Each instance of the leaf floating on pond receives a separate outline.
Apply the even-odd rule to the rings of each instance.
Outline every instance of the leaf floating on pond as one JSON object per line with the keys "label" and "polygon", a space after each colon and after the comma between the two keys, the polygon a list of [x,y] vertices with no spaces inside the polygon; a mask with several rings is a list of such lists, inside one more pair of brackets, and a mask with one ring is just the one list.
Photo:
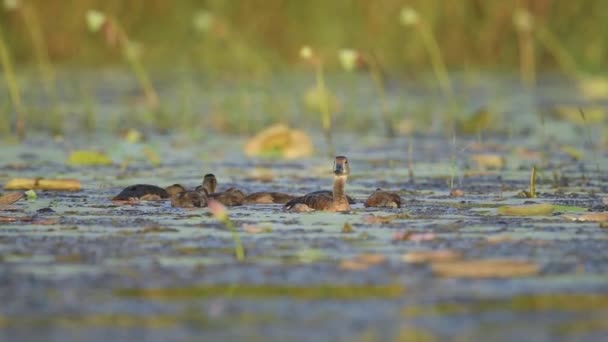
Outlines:
{"label": "leaf floating on pond", "polygon": [[81,189],[81,184],[79,180],[73,179],[55,179],[33,178],[14,178],[7,182],[4,187],[5,190],[44,190],[67,191],[77,191]]}
{"label": "leaf floating on pond", "polygon": [[78,150],[74,151],[69,155],[67,163],[71,165],[86,166],[111,165],[112,161],[106,154],[96,151]]}
{"label": "leaf floating on pond", "polygon": [[0,196],[0,206],[9,205],[14,203],[18,201],[23,198],[24,198],[24,193],[18,192],[12,192],[14,193],[10,193]]}
{"label": "leaf floating on pond", "polygon": [[403,261],[409,263],[415,263],[442,262],[452,261],[457,260],[462,258],[462,253],[456,251],[448,250],[433,250],[431,251],[415,251],[409,252],[403,255],[402,258]]}
{"label": "leaf floating on pond", "polygon": [[528,261],[508,259],[488,259],[484,260],[472,260],[460,261],[438,262],[432,264],[431,268],[434,274],[441,277],[474,278],[504,278],[527,277],[537,275],[540,269],[539,265]]}
{"label": "leaf floating on pond", "polygon": [[562,215],[561,217],[566,219],[569,220],[577,222],[608,222],[608,212],[598,212],[594,213],[591,213],[579,215]]}
{"label": "leaf floating on pond", "polygon": [[498,208],[498,214],[508,216],[545,216],[550,214],[556,209],[552,204],[531,204],[529,205],[503,206]]}
{"label": "leaf floating on pond", "polygon": [[339,269],[355,271],[365,270],[372,266],[384,263],[387,259],[385,255],[380,254],[368,253],[364,253],[366,254],[361,254],[351,259],[342,260],[339,265]]}
{"label": "leaf floating on pond", "polygon": [[245,153],[249,156],[258,156],[277,157],[289,159],[297,158],[311,155],[313,151],[312,141],[303,131],[291,129],[285,125],[281,124],[277,124],[264,130],[248,141],[245,146]]}

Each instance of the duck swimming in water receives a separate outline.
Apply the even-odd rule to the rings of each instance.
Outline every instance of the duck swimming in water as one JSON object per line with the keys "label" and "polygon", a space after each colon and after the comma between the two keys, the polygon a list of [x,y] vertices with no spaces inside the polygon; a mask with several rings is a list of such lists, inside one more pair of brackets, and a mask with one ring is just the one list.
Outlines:
{"label": "duck swimming in water", "polygon": [[290,195],[285,193],[275,192],[256,192],[248,195],[244,198],[244,204],[285,204],[297,196]]}
{"label": "duck swimming in water", "polygon": [[206,194],[207,199],[213,199],[227,206],[235,206],[242,205],[245,198],[245,194],[241,190],[234,188],[230,188],[222,192],[215,192],[217,185],[217,180],[214,174],[206,174],[203,179],[203,184],[197,187],[196,191]]}
{"label": "duck swimming in water", "polygon": [[119,194],[112,198],[113,201],[122,201],[145,200],[159,200],[164,199],[169,197],[169,194],[166,189],[154,185],[144,184],[137,184],[126,187]]}
{"label": "duck swimming in water", "polygon": [[172,197],[179,193],[184,192],[186,191],[185,187],[180,184],[174,184],[165,188],[165,189],[170,197]]}
{"label": "duck swimming in water", "polygon": [[206,194],[201,192],[195,191],[182,191],[171,196],[171,205],[174,207],[188,208],[203,207],[207,207],[207,198]]}
{"label": "duck swimming in water", "polygon": [[332,194],[327,194],[327,192],[314,192],[294,199],[290,201],[285,205],[285,209],[297,211],[309,211],[313,210],[332,211],[346,211],[350,209],[349,202],[347,197],[344,192],[344,187],[349,174],[350,174],[350,167],[348,163],[348,159],[344,156],[336,156],[334,164],[334,182]]}
{"label": "duck swimming in water", "polygon": [[378,207],[397,208],[401,208],[401,197],[395,192],[386,191],[379,189],[375,190],[365,202],[364,205],[366,207]]}

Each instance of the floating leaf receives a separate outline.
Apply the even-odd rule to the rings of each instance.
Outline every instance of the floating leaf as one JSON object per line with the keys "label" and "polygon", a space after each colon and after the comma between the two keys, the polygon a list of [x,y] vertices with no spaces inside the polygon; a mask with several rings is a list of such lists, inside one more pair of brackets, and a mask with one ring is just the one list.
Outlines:
{"label": "floating leaf", "polygon": [[464,191],[463,191],[459,189],[452,189],[449,194],[451,198],[452,197],[463,197],[465,195]]}
{"label": "floating leaf", "polygon": [[398,214],[382,216],[377,216],[372,214],[370,215],[366,215],[362,217],[363,222],[370,224],[383,224],[392,222],[393,220],[400,219],[405,219],[410,218],[410,216],[402,213],[403,214]]}
{"label": "floating leaf", "polygon": [[457,260],[462,258],[462,253],[450,250],[436,250],[434,251],[414,251],[406,253],[402,257],[402,261],[410,263],[417,263],[440,262],[445,262],[450,261]]}
{"label": "floating leaf", "polygon": [[357,256],[351,259],[343,260],[340,262],[339,266],[341,269],[358,271],[359,270],[365,270],[371,266],[376,265],[383,263],[387,260],[386,256],[381,254],[368,253],[364,253]]}
{"label": "floating leaf", "polygon": [[111,165],[112,161],[106,154],[96,151],[78,150],[71,153],[68,159],[68,164],[73,165],[87,166],[100,165]]}
{"label": "floating leaf", "polygon": [[539,273],[540,266],[529,261],[506,259],[487,259],[485,260],[476,260],[458,261],[440,262],[432,263],[431,268],[434,274],[443,277],[476,278],[503,278],[526,277],[533,276]]}
{"label": "floating leaf", "polygon": [[344,233],[353,233],[354,231],[353,227],[347,222],[345,222],[342,228],[341,232]]}
{"label": "floating leaf", "polygon": [[608,212],[593,212],[595,213],[590,213],[579,215],[561,215],[562,218],[573,221],[578,222],[608,222]]}
{"label": "floating leaf", "polygon": [[313,145],[311,139],[303,131],[293,130],[282,124],[276,124],[264,130],[248,141],[245,147],[245,153],[249,156],[272,156],[290,159],[298,158],[311,155],[313,151]]}
{"label": "floating leaf", "polygon": [[556,208],[551,204],[531,204],[529,205],[503,206],[498,208],[498,214],[508,216],[543,216],[551,214]]}
{"label": "floating leaf", "polygon": [[409,231],[406,231],[402,232],[393,233],[392,240],[397,241],[413,241],[415,242],[428,241],[432,240],[436,238],[435,234],[430,232],[428,233],[414,233]]}
{"label": "floating leaf", "polygon": [[37,195],[35,191],[33,190],[28,190],[24,193],[27,199],[27,200],[32,201],[37,199]]}
{"label": "floating leaf", "polygon": [[14,203],[18,201],[23,198],[24,198],[24,193],[20,192],[13,192],[0,196],[0,206],[9,205]]}
{"label": "floating leaf", "polygon": [[470,157],[476,164],[479,168],[484,169],[503,169],[505,162],[503,155],[493,154],[475,154]]}
{"label": "floating leaf", "polygon": [[77,191],[81,189],[81,184],[79,180],[73,179],[55,179],[33,178],[16,178],[8,180],[4,187],[5,190],[44,190],[67,191]]}

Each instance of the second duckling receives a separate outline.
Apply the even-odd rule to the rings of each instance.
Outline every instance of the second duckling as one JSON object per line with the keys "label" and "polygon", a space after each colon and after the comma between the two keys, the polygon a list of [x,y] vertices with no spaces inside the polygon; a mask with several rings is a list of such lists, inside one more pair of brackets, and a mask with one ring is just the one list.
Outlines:
{"label": "second duckling", "polygon": [[401,199],[400,195],[395,192],[386,191],[378,189],[373,192],[365,202],[364,205],[366,207],[376,207],[397,208],[401,208]]}

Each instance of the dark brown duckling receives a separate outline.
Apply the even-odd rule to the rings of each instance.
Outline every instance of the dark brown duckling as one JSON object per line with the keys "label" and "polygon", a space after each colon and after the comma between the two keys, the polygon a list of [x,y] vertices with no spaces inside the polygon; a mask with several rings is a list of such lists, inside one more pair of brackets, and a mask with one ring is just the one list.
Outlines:
{"label": "dark brown duckling", "polygon": [[213,199],[221,203],[226,206],[235,206],[242,205],[245,199],[245,194],[241,190],[234,188],[230,188],[223,192],[207,194],[209,199]]}
{"label": "dark brown duckling", "polygon": [[203,207],[207,207],[207,197],[204,192],[192,191],[182,191],[171,196],[171,205],[174,207],[188,208]]}
{"label": "dark brown duckling", "polygon": [[[309,193],[309,195],[314,194],[324,194],[330,196],[332,196],[333,192],[332,190],[320,190],[316,191]],[[349,204],[356,204],[356,200],[350,196],[346,195],[346,197],[348,201]]]}
{"label": "dark brown duckling", "polygon": [[121,201],[144,200],[158,200],[168,198],[169,196],[168,192],[164,189],[154,185],[144,184],[138,184],[125,187],[119,194],[112,198],[113,201]]}
{"label": "dark brown duckling", "polygon": [[378,207],[397,208],[401,208],[401,199],[400,195],[395,192],[386,191],[378,189],[373,192],[365,202],[364,205],[366,207]]}
{"label": "dark brown duckling", "polygon": [[296,196],[278,192],[256,192],[248,195],[244,198],[244,204],[285,204],[296,197]]}
{"label": "dark brown duckling", "polygon": [[172,197],[179,193],[185,192],[187,190],[180,184],[174,184],[165,188],[165,189],[170,197]]}
{"label": "dark brown duckling", "polygon": [[196,186],[195,190],[200,192],[204,192],[208,194],[212,194],[215,193],[217,186],[217,180],[214,174],[206,174],[203,179],[202,185]]}
{"label": "dark brown duckling", "polygon": [[346,211],[350,209],[349,203],[344,191],[344,187],[349,174],[350,174],[350,167],[347,158],[344,156],[336,156],[334,164],[334,181],[333,192],[329,195],[325,192],[314,192],[294,199],[290,201],[285,205],[285,209],[289,210],[300,211],[323,210],[324,211]]}

